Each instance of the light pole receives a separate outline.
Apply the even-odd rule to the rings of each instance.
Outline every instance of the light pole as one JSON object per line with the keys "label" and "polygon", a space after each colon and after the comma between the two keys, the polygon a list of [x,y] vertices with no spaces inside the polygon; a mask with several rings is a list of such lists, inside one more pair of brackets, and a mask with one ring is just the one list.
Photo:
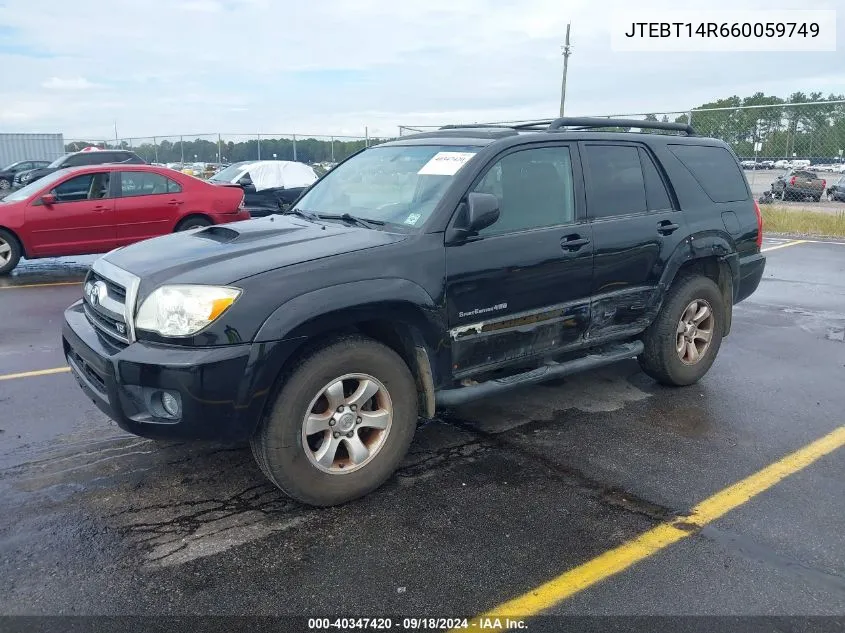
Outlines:
{"label": "light pole", "polygon": [[560,117],[564,117],[565,103],[566,89],[568,66],[568,59],[571,54],[570,43],[570,31],[571,23],[568,23],[566,30],[565,45],[562,47],[564,60],[561,89],[560,110]]}

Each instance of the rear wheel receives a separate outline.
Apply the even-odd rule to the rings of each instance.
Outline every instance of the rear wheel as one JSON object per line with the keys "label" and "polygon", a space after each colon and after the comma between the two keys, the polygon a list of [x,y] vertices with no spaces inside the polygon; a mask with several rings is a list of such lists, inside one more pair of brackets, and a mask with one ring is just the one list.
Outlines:
{"label": "rear wheel", "polygon": [[20,245],[16,237],[7,231],[0,229],[0,275],[4,275],[10,273],[17,265],[22,255]]}
{"label": "rear wheel", "polygon": [[645,372],[660,383],[673,386],[683,386],[693,384],[706,374],[713,363],[720,347],[725,320],[724,300],[718,287],[711,279],[697,275],[680,278],[671,288],[660,312],[643,337],[645,348],[639,359],[640,365]]}
{"label": "rear wheel", "polygon": [[417,396],[414,380],[406,364],[394,351],[382,344],[360,335],[337,340],[312,353],[286,378],[269,414],[251,440],[252,451],[263,473],[285,493],[303,503],[319,506],[337,505],[361,497],[381,486],[395,470],[408,449],[417,422]]}
{"label": "rear wheel", "polygon": [[209,226],[212,224],[208,219],[197,216],[189,217],[183,220],[177,225],[176,230],[177,232]]}

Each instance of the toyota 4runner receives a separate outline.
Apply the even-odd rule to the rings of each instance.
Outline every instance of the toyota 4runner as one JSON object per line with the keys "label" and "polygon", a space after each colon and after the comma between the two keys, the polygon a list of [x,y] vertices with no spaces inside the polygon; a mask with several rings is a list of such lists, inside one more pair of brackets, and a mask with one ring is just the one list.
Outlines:
{"label": "toyota 4runner", "polygon": [[[722,141],[701,137],[684,124],[570,117],[518,126],[450,126],[370,147],[350,157],[309,188],[286,214],[165,236],[112,251],[94,262],[85,282],[83,298],[65,311],[63,342],[67,361],[84,392],[126,431],[145,437],[248,439],[263,473],[288,495],[311,505],[334,505],[365,495],[387,480],[405,455],[419,420],[467,401],[636,356],[646,374],[669,386],[694,384],[708,371],[731,328],[732,307],[755,291],[763,275],[762,218],[736,157]],[[640,129],[642,133],[601,131],[609,126]]]}

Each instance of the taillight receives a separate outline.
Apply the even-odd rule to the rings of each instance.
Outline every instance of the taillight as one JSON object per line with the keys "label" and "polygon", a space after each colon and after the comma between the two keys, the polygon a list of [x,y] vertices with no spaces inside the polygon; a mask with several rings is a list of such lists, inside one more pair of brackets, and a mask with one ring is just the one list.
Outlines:
{"label": "taillight", "polygon": [[821,187],[823,191],[826,187],[826,180],[824,179],[822,179],[821,184],[822,182]]}
{"label": "taillight", "polygon": [[797,177],[793,176],[790,181],[790,185],[793,186],[795,185],[796,178]]}
{"label": "taillight", "polygon": [[754,202],[755,211],[757,220],[758,232],[756,240],[757,249],[761,248],[763,239],[763,220],[761,210],[756,200]]}

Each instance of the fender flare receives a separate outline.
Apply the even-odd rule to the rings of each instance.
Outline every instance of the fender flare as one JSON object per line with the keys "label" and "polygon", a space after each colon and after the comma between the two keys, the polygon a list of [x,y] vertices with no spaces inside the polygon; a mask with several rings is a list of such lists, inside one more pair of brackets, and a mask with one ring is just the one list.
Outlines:
{"label": "fender flare", "polygon": [[[347,310],[357,310],[366,313],[376,305],[393,304],[399,306],[404,306],[421,314],[429,313],[433,315],[438,309],[432,297],[418,284],[402,278],[380,278],[339,284],[318,289],[295,297],[280,305],[265,321],[259,329],[255,337],[255,343],[303,336],[297,330],[310,321],[331,313]],[[379,318],[391,318],[391,314],[381,314]]]}

